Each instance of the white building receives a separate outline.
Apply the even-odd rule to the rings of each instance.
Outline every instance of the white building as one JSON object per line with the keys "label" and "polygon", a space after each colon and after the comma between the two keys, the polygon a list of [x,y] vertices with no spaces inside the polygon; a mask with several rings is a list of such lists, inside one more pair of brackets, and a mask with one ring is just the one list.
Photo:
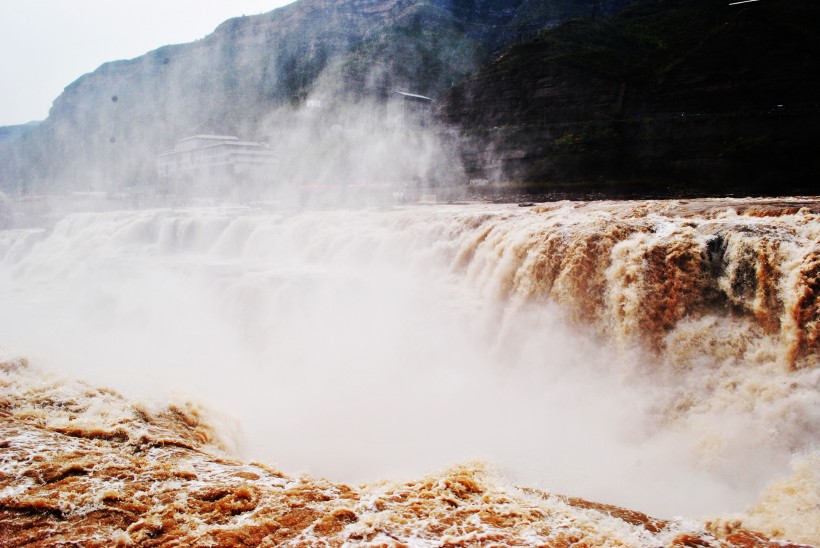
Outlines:
{"label": "white building", "polygon": [[230,178],[261,179],[269,177],[277,162],[275,155],[265,143],[246,141],[241,141],[236,136],[196,135],[178,140],[173,150],[160,154],[157,159],[157,169],[160,179],[226,179]]}

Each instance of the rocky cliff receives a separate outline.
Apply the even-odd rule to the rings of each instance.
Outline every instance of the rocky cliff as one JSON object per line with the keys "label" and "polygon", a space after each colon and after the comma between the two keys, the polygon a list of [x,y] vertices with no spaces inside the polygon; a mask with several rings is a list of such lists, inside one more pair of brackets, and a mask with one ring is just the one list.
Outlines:
{"label": "rocky cliff", "polygon": [[70,84],[55,102],[45,123],[12,142],[0,143],[0,186],[10,192],[66,188],[114,189],[152,180],[156,154],[169,148],[176,139],[196,133],[226,133],[260,139],[261,127],[271,112],[288,105],[299,105],[319,85],[330,95],[354,99],[396,88],[436,95],[473,73],[495,50],[520,38],[523,31],[535,32],[602,2],[581,2],[574,11],[557,0],[413,0],[302,0],[269,13],[227,20],[210,35],[194,43],[165,46],[134,59],[108,63]]}
{"label": "rocky cliff", "polygon": [[814,61],[820,53],[820,7],[814,2],[775,0],[732,6],[711,1],[671,0],[636,0],[614,18],[591,17],[562,24],[503,52],[473,78],[451,90],[441,109],[442,118],[459,127],[470,139],[462,151],[472,176],[501,181],[528,181],[530,189],[542,191],[566,183],[601,189],[616,180],[621,191],[625,182],[639,184],[640,192],[667,192],[670,184],[686,191],[725,192],[735,190],[769,192],[810,190],[811,180],[820,170],[814,151],[820,142],[817,68]]}
{"label": "rocky cliff", "polygon": [[[198,133],[229,133],[252,139],[288,138],[287,124],[301,123],[297,117],[280,115],[303,105],[309,95],[321,96],[323,103],[355,103],[364,98],[384,100],[391,90],[401,89],[437,98],[439,120],[455,129],[449,144],[458,143],[468,178],[520,184],[538,193],[559,187],[574,193],[587,190],[664,195],[671,193],[810,193],[820,165],[814,153],[820,140],[816,58],[820,55],[820,7],[809,0],[769,0],[732,6],[708,0],[634,0],[625,8],[626,0],[516,0],[512,2],[497,0],[301,0],[271,13],[227,20],[210,35],[194,43],[162,47],[136,59],[108,63],[68,86],[54,104],[47,121],[14,139],[0,140],[0,187],[10,194],[57,189],[114,189],[153,182],[156,156],[182,137]],[[344,127],[347,122],[339,116],[324,125]],[[346,155],[355,160],[347,149],[319,156]],[[295,148],[309,145],[314,137],[307,135]],[[368,179],[378,180],[378,163]],[[439,156],[450,154],[439,142]],[[347,117],[362,118],[362,110]]]}
{"label": "rocky cliff", "polygon": [[249,133],[260,114],[302,94],[332,56],[342,54],[373,29],[385,26],[415,2],[409,0],[333,2],[325,0],[305,0],[270,13],[228,20],[207,37],[191,44],[164,46],[136,59],[108,63],[71,84],[55,102],[45,123],[4,151],[3,185],[7,188],[33,186],[39,188],[72,184],[78,187],[128,184],[152,176],[155,155],[183,136],[199,132]]}

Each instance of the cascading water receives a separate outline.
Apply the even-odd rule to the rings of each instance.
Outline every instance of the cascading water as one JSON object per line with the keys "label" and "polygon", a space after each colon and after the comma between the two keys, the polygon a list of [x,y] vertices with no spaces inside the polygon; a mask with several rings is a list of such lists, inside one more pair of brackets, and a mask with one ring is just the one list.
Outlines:
{"label": "cascading water", "polygon": [[[220,417],[219,437],[243,457],[278,463],[281,468],[349,482],[411,477],[470,459],[483,459],[499,467],[511,482],[630,507],[664,517],[719,515],[747,510],[774,478],[791,474],[804,490],[816,490],[817,443],[820,438],[820,352],[820,203],[813,200],[702,200],[687,202],[556,203],[532,209],[482,205],[347,211],[269,212],[247,208],[190,209],[81,214],[68,217],[49,231],[0,232],[0,341],[5,351],[29,357],[38,367],[114,389],[135,400],[181,398],[204,403]],[[772,532],[788,527],[798,510],[781,511],[762,502],[745,518]],[[765,496],[798,509],[801,488],[783,499],[775,482]],[[52,381],[7,381],[5,387]]]}

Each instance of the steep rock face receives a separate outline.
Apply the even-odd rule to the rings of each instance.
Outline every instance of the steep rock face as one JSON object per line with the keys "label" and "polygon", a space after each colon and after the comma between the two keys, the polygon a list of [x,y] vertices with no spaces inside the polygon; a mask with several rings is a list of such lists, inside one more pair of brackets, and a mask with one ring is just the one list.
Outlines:
{"label": "steep rock face", "polygon": [[79,187],[133,182],[153,175],[154,156],[182,136],[198,132],[227,132],[245,134],[251,132],[255,120],[269,109],[303,93],[330,58],[343,52],[373,29],[386,25],[415,2],[407,0],[333,2],[321,0],[306,0],[263,15],[233,19],[221,24],[212,35],[191,44],[165,46],[136,59],[109,63],[69,85],[55,102],[46,123],[4,151],[3,185],[11,188],[23,186],[47,187],[72,182]]}
{"label": "steep rock face", "polygon": [[55,102],[47,121],[21,138],[0,146],[0,187],[13,192],[66,188],[114,188],[151,181],[156,154],[169,148],[177,138],[196,133],[223,132],[250,138],[259,137],[259,126],[269,113],[287,104],[300,104],[319,82],[334,94],[353,99],[396,88],[436,95],[471,74],[495,50],[521,38],[522,29],[532,33],[567,18],[586,13],[592,5],[605,5],[604,11],[613,9],[623,1],[580,2],[575,8],[557,0],[345,0],[302,0],[269,13],[227,20],[210,35],[194,43],[165,46],[134,59],[109,63],[73,82]]}
{"label": "steep rock face", "polygon": [[775,1],[733,7],[704,1],[695,2],[639,0],[614,18],[575,20],[543,33],[536,39],[513,46],[483,68],[477,77],[451,90],[440,114],[473,137],[463,153],[474,174],[500,180],[555,181],[594,181],[598,179],[725,180],[760,182],[766,188],[786,182],[794,185],[819,170],[812,151],[820,140],[816,127],[818,113],[816,68],[812,61],[820,51],[816,3]]}

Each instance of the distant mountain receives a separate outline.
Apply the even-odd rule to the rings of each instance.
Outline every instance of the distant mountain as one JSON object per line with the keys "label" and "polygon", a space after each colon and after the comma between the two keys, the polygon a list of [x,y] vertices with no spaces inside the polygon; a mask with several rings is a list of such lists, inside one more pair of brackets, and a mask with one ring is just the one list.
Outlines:
{"label": "distant mountain", "polygon": [[262,137],[273,113],[286,107],[302,104],[309,94],[320,88],[329,100],[384,96],[394,88],[436,96],[469,76],[499,48],[564,19],[596,9],[611,10],[618,2],[579,1],[575,10],[564,0],[302,0],[269,13],[228,20],[202,40],[187,44],[165,46],[134,59],[107,63],[69,85],[54,103],[46,122],[13,140],[0,142],[0,187],[16,193],[32,189],[89,188],[108,189],[147,182],[154,177],[156,155],[182,137],[198,133],[228,133],[250,138]]}
{"label": "distant mountain", "polygon": [[612,18],[589,17],[565,22],[503,51],[473,77],[450,90],[440,105],[439,115],[469,138],[461,150],[470,177],[502,181],[525,181],[529,190],[542,191],[557,188],[605,188],[610,183],[634,183],[641,192],[666,189],[669,184],[679,190],[776,192],[816,191],[815,181],[820,171],[820,76],[817,61],[820,56],[820,3],[813,0],[767,0],[737,5],[711,0],[633,0],[628,7]]}
{"label": "distant mountain", "polygon": [[41,122],[37,121],[33,121],[24,124],[5,126],[0,126],[0,145],[5,142],[15,139],[27,133],[31,130],[38,126]]}

